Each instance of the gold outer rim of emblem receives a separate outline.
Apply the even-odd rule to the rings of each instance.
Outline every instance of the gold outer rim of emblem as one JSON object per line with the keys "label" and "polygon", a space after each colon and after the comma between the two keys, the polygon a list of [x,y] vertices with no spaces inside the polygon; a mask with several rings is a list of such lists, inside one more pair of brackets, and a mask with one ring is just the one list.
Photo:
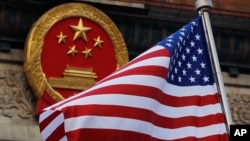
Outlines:
{"label": "gold outer rim of emblem", "polygon": [[117,64],[118,68],[128,62],[128,53],[126,45],[122,35],[117,27],[109,17],[104,13],[96,8],[86,4],[80,3],[66,3],[68,4],[63,4],[55,7],[51,9],[42,15],[33,25],[27,37],[25,46],[24,63],[24,70],[31,86],[37,98],[40,98],[44,93],[46,89],[50,96],[50,97],[56,101],[64,100],[64,98],[61,94],[53,89],[49,84],[45,74],[43,73],[41,65],[41,54],[43,47],[44,43],[44,39],[47,33],[52,27],[54,25],[59,21],[67,18],[74,17],[82,17],[90,20],[96,23],[103,28],[111,39],[113,43],[116,56]]}

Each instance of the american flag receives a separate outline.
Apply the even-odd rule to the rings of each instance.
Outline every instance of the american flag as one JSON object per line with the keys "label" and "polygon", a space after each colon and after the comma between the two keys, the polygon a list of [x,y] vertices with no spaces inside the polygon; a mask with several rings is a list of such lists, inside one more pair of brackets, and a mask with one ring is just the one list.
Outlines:
{"label": "american flag", "polygon": [[39,122],[41,133],[43,140],[50,141],[60,140],[63,141],[128,141],[228,141],[228,136],[221,106],[211,67],[210,59],[205,39],[201,17],[199,17],[188,24],[131,61],[117,71],[100,81],[94,86],[76,95],[55,104],[45,109],[40,116]]}

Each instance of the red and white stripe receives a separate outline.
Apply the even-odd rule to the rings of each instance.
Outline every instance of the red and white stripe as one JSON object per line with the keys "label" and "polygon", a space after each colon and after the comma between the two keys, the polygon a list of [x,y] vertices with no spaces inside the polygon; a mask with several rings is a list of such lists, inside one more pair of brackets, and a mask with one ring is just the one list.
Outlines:
{"label": "red and white stripe", "polygon": [[43,140],[49,141],[53,141],[57,140],[66,141],[84,140],[89,141],[178,141],[192,141],[196,140],[203,141],[222,141],[227,140],[227,133],[223,115],[217,94],[217,90],[215,85],[199,86],[178,86],[167,83],[166,79],[170,60],[168,51],[163,47],[159,46],[155,46],[133,60],[119,70],[102,80],[91,88],[45,109],[39,120]]}

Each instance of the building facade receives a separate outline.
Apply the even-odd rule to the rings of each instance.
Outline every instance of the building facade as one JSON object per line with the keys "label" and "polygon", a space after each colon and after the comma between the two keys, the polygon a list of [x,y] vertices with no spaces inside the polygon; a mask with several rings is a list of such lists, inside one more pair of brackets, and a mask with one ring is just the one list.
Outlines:
{"label": "building facade", "polygon": [[[172,33],[197,16],[198,14],[194,7],[194,1],[178,0],[82,0],[67,0],[55,1],[45,0],[41,1],[27,0],[20,1],[18,0],[0,0],[0,88],[0,140],[8,140],[41,141],[38,125],[38,118],[34,115],[37,99],[28,82],[23,68],[25,43],[26,43],[28,33],[37,19],[50,9],[61,4],[74,2],[77,3],[84,3],[98,8],[110,17],[118,27],[124,38],[127,47],[130,60],[146,50],[159,41]],[[224,0],[213,0],[213,8],[210,15],[217,50],[227,95],[234,124],[250,124],[250,35],[250,1]]]}

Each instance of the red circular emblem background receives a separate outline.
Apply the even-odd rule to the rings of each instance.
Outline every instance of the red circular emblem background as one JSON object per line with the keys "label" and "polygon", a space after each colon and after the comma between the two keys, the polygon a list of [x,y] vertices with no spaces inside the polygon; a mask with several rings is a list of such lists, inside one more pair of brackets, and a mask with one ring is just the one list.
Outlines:
{"label": "red circular emblem background", "polygon": [[[51,77],[56,77],[58,78],[63,77],[63,72],[67,67],[67,65],[74,67],[83,68],[93,68],[93,71],[96,73],[97,77],[96,81],[98,81],[106,76],[112,72],[117,69],[117,63],[113,44],[111,40],[105,31],[98,25],[96,23],[85,18],[71,17],[60,21],[53,26],[47,33],[44,39],[44,46],[41,55],[41,63],[42,69],[48,79]],[[75,32],[70,28],[70,24],[75,26],[78,25],[80,19],[82,19],[82,22],[85,27],[89,27],[92,29],[86,33],[87,42],[81,38],[77,38],[74,42],[73,39]],[[61,94],[66,98],[80,91],[81,90],[63,89],[53,88]],[[66,53],[69,51],[69,47],[71,47],[75,45],[75,49],[79,52],[73,56]],[[99,36],[103,42],[101,47],[94,47],[95,42],[94,40]],[[86,48],[91,49],[91,54],[93,55],[86,58],[81,52],[85,50]],[[64,36],[66,34],[65,42],[58,43],[59,38],[58,40],[57,36],[62,32]]]}
{"label": "red circular emblem background", "polygon": [[[81,3],[67,3],[53,8],[42,15],[32,27],[27,38],[25,48],[24,69],[29,82],[34,92],[38,99],[36,113],[39,114],[44,108],[64,99],[76,94],[81,91],[86,90],[82,87],[88,86],[87,88],[91,86],[96,82],[102,79],[113,72],[120,67],[128,62],[128,52],[123,38],[117,27],[109,17],[101,11],[91,6]],[[85,80],[85,75],[87,79]]]}

